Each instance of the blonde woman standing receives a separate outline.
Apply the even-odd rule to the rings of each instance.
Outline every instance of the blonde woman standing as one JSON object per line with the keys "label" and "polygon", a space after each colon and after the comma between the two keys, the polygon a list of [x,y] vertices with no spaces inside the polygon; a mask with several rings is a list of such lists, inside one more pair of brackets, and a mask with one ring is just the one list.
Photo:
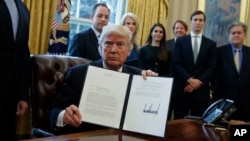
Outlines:
{"label": "blonde woman standing", "polygon": [[[126,62],[130,65],[136,66],[137,68],[138,64],[138,54],[139,52],[137,40],[137,35],[139,27],[139,24],[137,16],[133,13],[129,12],[130,13],[125,13],[121,19],[120,24],[121,25],[128,27],[131,32],[133,33],[132,36],[133,47],[131,51],[129,56],[127,58]],[[130,61],[131,63],[131,64],[129,63]]]}

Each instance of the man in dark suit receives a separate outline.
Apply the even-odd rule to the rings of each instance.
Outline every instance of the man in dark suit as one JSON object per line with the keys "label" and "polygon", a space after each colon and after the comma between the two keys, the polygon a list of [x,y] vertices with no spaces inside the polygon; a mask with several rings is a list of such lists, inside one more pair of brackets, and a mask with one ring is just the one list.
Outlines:
{"label": "man in dark suit", "polygon": [[[186,36],[188,30],[188,26],[187,25],[184,21],[180,20],[177,20],[174,24],[173,26],[173,30],[174,38],[171,39],[166,41],[166,45],[171,54],[171,56],[173,56],[173,52],[176,39],[181,37]],[[169,107],[168,121],[169,119],[170,121],[172,114],[173,109],[172,106],[173,108],[172,104],[173,106],[173,101],[172,100],[170,101],[171,103]],[[172,75],[172,68],[171,66],[170,75],[171,77]]]}
{"label": "man in dark suit", "polygon": [[1,35],[3,35],[0,39],[0,65],[2,66],[0,70],[1,77],[0,82],[0,118],[1,124],[0,128],[1,132],[0,137],[1,139],[16,140],[16,117],[22,115],[27,111],[28,107],[29,92],[30,82],[30,54],[28,45],[29,33],[29,12],[27,8],[24,3],[20,0],[0,0],[0,31]]}
{"label": "man in dark suit", "polygon": [[189,113],[194,116],[201,116],[207,107],[210,99],[210,88],[209,83],[214,73],[216,65],[216,43],[202,35],[202,29],[205,23],[206,17],[203,11],[196,11],[192,13],[190,18],[191,22],[191,33],[184,37],[177,39],[175,45],[174,49],[173,62],[173,74],[174,78],[173,93],[174,117],[175,119],[182,118],[188,115]]}
{"label": "man in dark suit", "polygon": [[105,3],[98,3],[93,7],[92,12],[91,18],[92,22],[92,26],[88,29],[87,30],[76,34],[73,38],[69,45],[68,51],[68,55],[80,57],[92,60],[97,60],[101,58],[98,48],[98,37],[101,34],[103,26],[107,25],[110,13],[110,11],[108,7]]}
{"label": "man in dark suit", "polygon": [[57,103],[53,107],[50,116],[50,123],[53,129],[57,129],[57,131],[60,131],[60,134],[75,132],[94,130],[100,129],[105,127],[98,126],[93,124],[85,123],[81,123],[84,116],[80,114],[78,107],[85,79],[88,66],[91,65],[112,70],[116,71],[120,71],[124,73],[137,74],[141,74],[144,78],[148,75],[156,76],[156,73],[149,70],[143,70],[133,67],[125,65],[124,63],[126,59],[130,54],[132,47],[132,43],[131,39],[132,35],[128,28],[120,25],[111,25],[103,28],[102,34],[99,40],[100,46],[100,50],[102,57],[102,59],[93,62],[89,64],[75,66],[69,69],[66,76],[62,87],[59,94]]}
{"label": "man in dark suit", "polygon": [[[225,99],[230,99],[234,101],[237,111],[232,115],[231,119],[247,121],[250,121],[250,109],[249,111],[250,103],[250,47],[243,45],[247,30],[247,26],[240,22],[233,22],[228,28],[228,34],[229,44],[218,47],[217,52],[218,50],[218,55],[216,71],[216,76],[214,88],[214,94],[215,100],[222,98]],[[237,56],[236,51],[238,50],[239,56]],[[238,57],[239,58],[235,60],[234,62],[234,57]],[[237,64],[239,64],[239,68],[237,70]]]}

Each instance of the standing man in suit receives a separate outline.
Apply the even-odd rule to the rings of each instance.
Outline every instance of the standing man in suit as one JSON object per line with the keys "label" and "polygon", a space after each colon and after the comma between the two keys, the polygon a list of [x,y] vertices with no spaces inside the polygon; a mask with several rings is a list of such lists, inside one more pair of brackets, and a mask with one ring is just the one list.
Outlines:
{"label": "standing man in suit", "polygon": [[[179,38],[187,35],[188,28],[187,24],[183,21],[181,20],[177,20],[174,24],[173,26],[173,30],[174,38],[171,39],[166,41],[166,45],[168,49],[170,52],[171,59],[173,56],[173,52],[175,43],[177,38]],[[169,109],[168,120],[170,120],[172,116],[173,106],[173,102],[171,99]],[[170,76],[172,76],[172,65],[171,63]]]}
{"label": "standing man in suit", "polygon": [[206,17],[204,12],[198,10],[198,11],[193,12],[190,18],[191,22],[191,33],[185,37],[179,38],[176,41],[174,49],[173,62],[173,73],[174,79],[173,94],[174,114],[174,118],[177,119],[182,118],[188,115],[189,113],[194,116],[201,116],[207,107],[210,99],[210,88],[209,83],[215,71],[217,54],[216,51],[216,43],[213,41],[202,35],[202,29],[205,25]]}
{"label": "standing man in suit", "polygon": [[[228,28],[228,36],[229,44],[219,46],[217,50],[218,54],[217,65],[216,70],[216,74],[214,94],[215,100],[223,98],[224,99],[230,99],[234,101],[237,111],[232,115],[231,119],[247,121],[250,121],[250,109],[249,111],[250,103],[250,63],[249,65],[250,59],[250,47],[243,44],[247,31],[247,26],[240,22],[233,22]],[[237,57],[236,60],[234,60],[234,57]],[[238,56],[236,55],[238,50]]]}
{"label": "standing man in suit", "polygon": [[92,22],[92,25],[88,30],[75,34],[70,44],[69,45],[68,52],[70,56],[75,56],[84,58],[89,59],[94,61],[99,59],[101,58],[100,54],[98,50],[98,38],[102,32],[102,28],[108,24],[109,17],[110,13],[110,11],[108,7],[105,3],[98,3],[93,7],[92,12],[91,18]]}
{"label": "standing man in suit", "polygon": [[147,75],[156,76],[156,73],[150,70],[141,70],[141,69],[125,65],[126,58],[129,56],[133,46],[132,38],[132,34],[129,29],[121,25],[111,25],[109,26],[105,26],[99,40],[100,49],[101,51],[102,59],[92,62],[89,64],[74,66],[69,69],[66,76],[62,87],[59,93],[58,101],[53,107],[50,116],[50,123],[53,129],[58,129],[56,130],[63,134],[65,133],[95,130],[104,128],[104,127],[88,123],[81,123],[84,116],[80,114],[78,107],[80,100],[81,95],[85,80],[87,69],[90,64],[97,67],[104,68],[125,73],[134,74],[141,74],[145,78]]}
{"label": "standing man in suit", "polygon": [[2,139],[7,139],[12,141],[16,140],[16,120],[17,115],[19,116],[24,115],[28,108],[29,91],[30,83],[30,54],[28,45],[29,33],[29,12],[27,8],[24,3],[20,0],[0,0],[0,31],[1,35],[6,36],[0,38],[0,65],[2,66],[0,70],[1,77],[0,82],[0,118],[1,124],[0,128],[1,132],[0,137]]}
{"label": "standing man in suit", "polygon": [[173,30],[174,38],[173,38],[169,40],[167,40],[166,44],[168,49],[169,49],[172,55],[174,48],[174,46],[176,39],[187,35],[188,30],[188,26],[187,25],[184,21],[180,20],[178,20],[174,23],[173,28]]}

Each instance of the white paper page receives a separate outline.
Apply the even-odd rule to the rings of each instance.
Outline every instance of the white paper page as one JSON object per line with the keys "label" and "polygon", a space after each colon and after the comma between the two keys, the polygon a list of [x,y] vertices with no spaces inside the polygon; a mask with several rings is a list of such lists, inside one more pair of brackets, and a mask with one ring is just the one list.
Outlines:
{"label": "white paper page", "polygon": [[147,77],[147,80],[143,80],[141,76],[134,75],[133,77],[127,109],[123,129],[125,130],[137,132],[157,136],[164,137],[167,118],[169,107],[170,97],[172,88],[173,78],[153,77]]}
{"label": "white paper page", "polygon": [[82,93],[82,95],[79,106],[83,121],[102,125],[117,128],[119,128],[120,121],[126,93],[129,78],[129,74],[113,71],[91,66],[89,66],[86,78],[84,87]]}

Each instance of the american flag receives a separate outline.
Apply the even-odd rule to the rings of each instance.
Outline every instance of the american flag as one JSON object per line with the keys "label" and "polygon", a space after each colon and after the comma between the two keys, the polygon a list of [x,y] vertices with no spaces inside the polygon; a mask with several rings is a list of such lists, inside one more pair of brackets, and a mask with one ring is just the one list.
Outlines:
{"label": "american flag", "polygon": [[57,30],[55,29],[59,26],[58,25],[62,23],[62,19],[61,18],[60,13],[64,11],[64,6],[65,0],[58,0],[57,11],[54,18],[53,19],[51,27],[52,30]]}
{"label": "american flag", "polygon": [[56,18],[54,16],[53,21],[51,27],[52,30],[56,30],[57,26],[58,26],[58,22]]}

